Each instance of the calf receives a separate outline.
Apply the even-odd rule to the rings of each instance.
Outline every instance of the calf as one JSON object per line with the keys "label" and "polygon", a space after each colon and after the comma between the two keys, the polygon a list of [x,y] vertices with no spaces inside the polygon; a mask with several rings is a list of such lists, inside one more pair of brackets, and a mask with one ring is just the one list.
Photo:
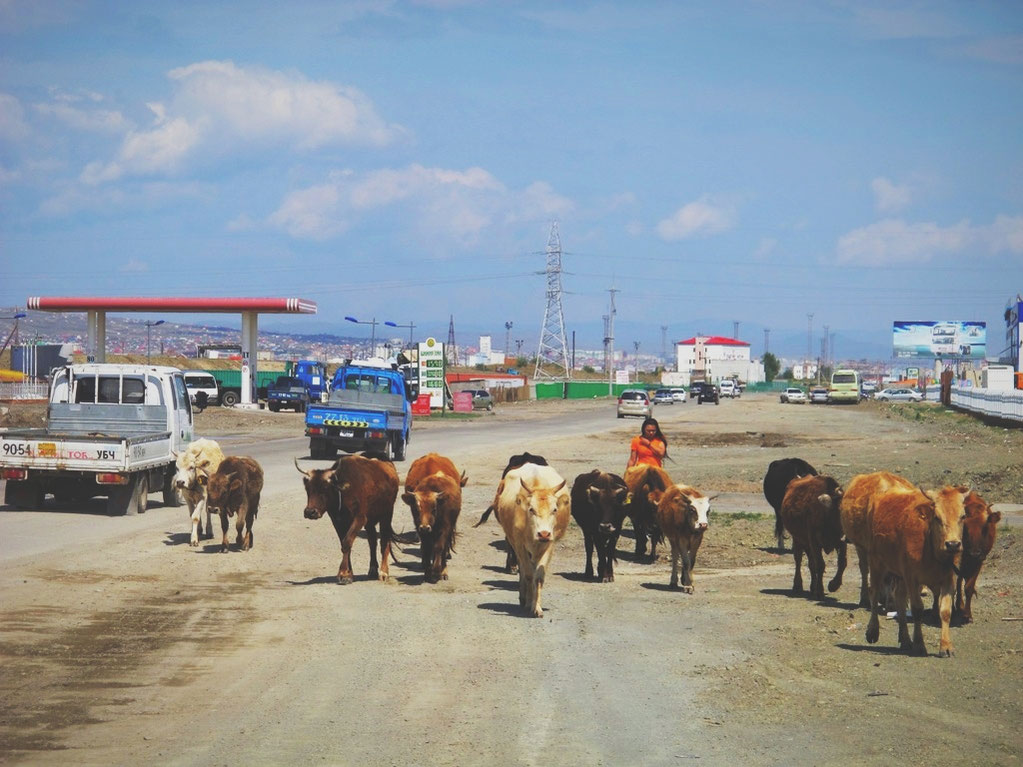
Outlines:
{"label": "calf", "polygon": [[792,591],[797,595],[803,592],[801,573],[802,555],[806,553],[811,577],[810,596],[817,599],[824,599],[823,575],[825,569],[824,554],[838,550],[837,572],[827,588],[833,593],[840,587],[846,563],[846,547],[841,524],[840,508],[843,492],[837,481],[828,476],[813,475],[794,479],[789,484],[781,504],[780,515],[784,526],[791,535],[795,569]]}
{"label": "calf", "polygon": [[[976,585],[983,563],[993,547],[997,533],[997,524],[1001,518],[1000,512],[991,510],[990,506],[976,493],[971,491],[964,500],[965,516],[963,527],[963,550],[956,581],[954,612],[962,623],[972,622],[972,600],[976,593]],[[965,592],[965,604],[963,600]]]}
{"label": "calf", "polygon": [[[873,644],[879,639],[878,598],[885,574],[899,575],[895,590],[900,647],[915,654],[926,655],[921,626],[923,607],[921,585],[938,595],[941,630],[939,656],[951,656],[953,651],[949,630],[955,566],[962,547],[962,525],[965,514],[964,504],[967,488],[949,486],[936,491],[895,489],[874,498],[868,511],[870,534],[869,546],[871,617],[866,630],[866,640]],[[911,603],[915,633],[910,641],[906,621],[906,599]]]}
{"label": "calf", "polygon": [[[386,581],[389,575],[388,560],[393,532],[391,524],[398,487],[398,478],[392,462],[355,455],[341,456],[330,469],[303,471],[295,458],[296,467],[302,475],[307,495],[304,518],[317,519],[328,513],[339,539],[343,551],[337,578],[340,584],[352,584],[351,548],[360,530],[365,528],[370,550],[369,578]],[[380,541],[381,561],[378,568],[376,551],[378,525]]]}
{"label": "calf", "polygon": [[648,538],[650,543],[650,561],[656,561],[656,545],[664,539],[657,523],[656,510],[662,496],[672,484],[670,477],[662,468],[642,464],[627,469],[624,479],[629,490],[627,513],[632,523],[636,538],[635,553],[637,557],[645,555]]}
{"label": "calf", "polygon": [[[201,537],[213,538],[212,515],[207,504],[207,486],[209,477],[218,469],[225,456],[218,443],[208,439],[199,439],[190,443],[185,451],[175,455],[177,470],[174,479],[174,486],[181,494],[187,503],[192,524],[191,529],[190,546],[198,546]],[[206,523],[205,536],[202,535],[201,522],[204,509],[206,513]]]}
{"label": "calf", "polygon": [[450,459],[435,453],[430,453],[413,462],[406,477],[402,499],[410,508],[414,523],[418,531],[425,581],[435,583],[441,579],[447,580],[447,562],[454,549],[457,522],[461,506],[461,489],[468,481],[464,473],[460,474]]}
{"label": "calf", "polygon": [[[539,466],[548,466],[547,460],[542,456],[530,454],[528,451],[521,454],[517,454],[510,457],[506,466],[502,473],[502,480],[512,470],[519,468],[527,464],[533,464]],[[518,571],[518,564],[514,550],[509,547],[506,556],[505,572],[514,573]],[[486,521],[497,506],[498,497],[496,495],[494,500],[488,508],[482,514],[480,519],[473,527],[478,527]]]}
{"label": "calf", "polygon": [[211,512],[219,514],[222,528],[222,553],[228,552],[228,518],[236,514],[236,545],[244,552],[254,545],[252,527],[258,512],[260,496],[263,485],[263,472],[259,464],[252,458],[240,456],[225,457],[209,480],[207,490],[207,507]]}
{"label": "calf", "polygon": [[613,566],[615,559],[615,550],[626,512],[625,505],[628,489],[623,479],[617,475],[595,470],[580,475],[574,481],[571,492],[571,513],[583,533],[586,552],[585,576],[591,579],[595,576],[591,557],[596,547],[598,561],[597,574],[602,582],[614,582]]}
{"label": "calf", "polygon": [[769,465],[762,484],[765,497],[774,510],[776,515],[775,526],[775,536],[778,550],[784,552],[784,527],[781,516],[781,507],[789,482],[798,477],[812,476],[818,474],[815,468],[805,461],[799,458],[786,458],[773,461]]}
{"label": "calf", "polygon": [[907,479],[886,471],[855,475],[846,488],[840,506],[840,513],[842,529],[847,541],[852,543],[856,549],[861,577],[859,606],[869,608],[868,575],[869,562],[867,553],[871,535],[868,510],[873,499],[893,489],[914,490],[915,486]]}
{"label": "calf", "polygon": [[692,573],[697,553],[708,525],[709,504],[713,497],[707,497],[694,488],[683,484],[675,484],[667,488],[657,504],[656,516],[660,529],[667,538],[671,548],[672,570],[670,587],[679,588],[679,566],[681,562],[681,588],[686,593],[694,593]]}
{"label": "calf", "polygon": [[519,564],[519,604],[531,617],[542,617],[541,594],[546,574],[553,552],[554,543],[562,537],[570,521],[571,503],[565,480],[553,468],[524,463],[520,468],[510,470],[500,482],[497,492],[496,514],[509,544],[517,556]]}

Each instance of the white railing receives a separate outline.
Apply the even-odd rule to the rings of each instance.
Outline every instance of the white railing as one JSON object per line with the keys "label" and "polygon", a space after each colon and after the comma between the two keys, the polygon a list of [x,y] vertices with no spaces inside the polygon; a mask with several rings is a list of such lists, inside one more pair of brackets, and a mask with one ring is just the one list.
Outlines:
{"label": "white railing", "polygon": [[[1023,390],[993,390],[976,387],[960,387],[952,386],[951,391],[951,405],[956,408],[990,417],[1023,423]],[[940,386],[929,386],[926,392],[926,400],[940,402]]]}
{"label": "white railing", "polygon": [[2,382],[0,385],[0,400],[41,400],[45,401],[48,397],[48,383],[12,382]]}

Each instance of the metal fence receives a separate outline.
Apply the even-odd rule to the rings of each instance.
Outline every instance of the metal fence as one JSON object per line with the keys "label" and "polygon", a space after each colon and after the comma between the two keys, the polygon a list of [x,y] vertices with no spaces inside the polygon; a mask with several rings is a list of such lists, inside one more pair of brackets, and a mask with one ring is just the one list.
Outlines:
{"label": "metal fence", "polygon": [[[1017,422],[1023,424],[1023,390],[993,390],[976,387],[951,387],[951,405],[958,409],[988,417]],[[929,386],[926,391],[926,400],[940,402],[940,386]]]}
{"label": "metal fence", "polygon": [[48,394],[48,383],[12,382],[2,382],[0,385],[0,400],[18,401],[23,400],[39,400],[46,401]]}

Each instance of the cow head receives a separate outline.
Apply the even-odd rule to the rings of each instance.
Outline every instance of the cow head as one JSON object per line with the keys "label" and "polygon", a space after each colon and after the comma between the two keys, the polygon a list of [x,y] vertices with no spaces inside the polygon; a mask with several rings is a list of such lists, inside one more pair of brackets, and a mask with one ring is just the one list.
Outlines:
{"label": "cow head", "polygon": [[600,475],[598,484],[592,484],[587,487],[587,497],[593,508],[597,510],[599,519],[598,532],[604,535],[610,535],[619,532],[624,515],[624,510],[629,494],[628,489],[622,480],[614,475]]}
{"label": "cow head", "polygon": [[223,473],[219,471],[210,476],[207,486],[207,509],[213,514],[225,513],[230,517],[240,504],[241,500],[242,483],[236,472]]}
{"label": "cow head", "polygon": [[571,503],[567,495],[561,492],[565,487],[567,480],[562,480],[560,484],[553,488],[540,485],[531,487],[520,477],[520,489],[516,498],[516,505],[526,510],[527,528],[533,541],[553,542],[555,533],[555,524],[558,511]]}
{"label": "cow head", "polygon": [[817,496],[817,500],[823,512],[822,527],[822,539],[832,546],[838,545],[843,536],[840,508],[844,494],[843,490],[836,480],[829,476],[819,476],[818,481],[821,485],[822,492]]}
{"label": "cow head", "polygon": [[418,532],[422,535],[428,534],[433,531],[441,514],[448,509],[460,509],[461,499],[461,488],[466,480],[464,473],[460,484],[444,473],[440,472],[422,479],[413,491],[403,493],[402,500],[409,505]]}
{"label": "cow head", "polygon": [[303,476],[303,480],[307,495],[307,500],[303,516],[308,519],[318,519],[333,508],[338,508],[338,492],[334,484],[335,468],[327,469],[315,469],[307,471],[300,468],[296,457],[295,464],[297,469]]}
{"label": "cow head", "polygon": [[705,531],[709,525],[709,515],[710,501],[714,498],[705,496],[693,488],[683,485],[675,485],[664,492],[660,502],[670,511],[672,517],[683,520],[683,526],[693,532]]}
{"label": "cow head", "polygon": [[962,539],[963,543],[963,555],[977,561],[983,561],[993,546],[996,538],[997,524],[1001,518],[1000,512],[991,510],[990,506],[976,493],[971,491],[964,500],[965,516]]}
{"label": "cow head", "polygon": [[926,491],[925,495],[929,504],[918,504],[917,511],[929,524],[929,531],[933,550],[938,559],[947,560],[959,554],[962,548],[962,532],[965,515],[964,500],[969,488],[958,486],[947,486],[939,490]]}

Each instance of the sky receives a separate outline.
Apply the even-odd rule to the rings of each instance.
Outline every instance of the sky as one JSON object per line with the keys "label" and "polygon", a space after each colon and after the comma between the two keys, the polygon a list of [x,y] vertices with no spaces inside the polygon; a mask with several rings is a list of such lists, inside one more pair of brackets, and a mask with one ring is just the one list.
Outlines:
{"label": "sky", "polygon": [[[1023,5],[1017,2],[781,1],[746,2],[383,0],[263,2],[93,2],[89,0],[0,0],[0,306],[24,306],[28,296],[298,296],[318,303],[316,316],[263,316],[260,327],[293,332],[369,333],[343,317],[416,325],[416,336],[446,340],[452,318],[459,344],[488,332],[502,349],[507,331],[535,350],[547,304],[546,253],[553,230],[561,243],[564,326],[579,348],[599,348],[614,288],[616,345],[652,351],[697,334],[732,336],[736,327],[754,351],[816,348],[826,326],[835,356],[890,356],[893,321],[985,321],[991,356],[1005,347],[1004,309],[1023,288]],[[219,314],[209,320],[240,326],[240,319]]]}

